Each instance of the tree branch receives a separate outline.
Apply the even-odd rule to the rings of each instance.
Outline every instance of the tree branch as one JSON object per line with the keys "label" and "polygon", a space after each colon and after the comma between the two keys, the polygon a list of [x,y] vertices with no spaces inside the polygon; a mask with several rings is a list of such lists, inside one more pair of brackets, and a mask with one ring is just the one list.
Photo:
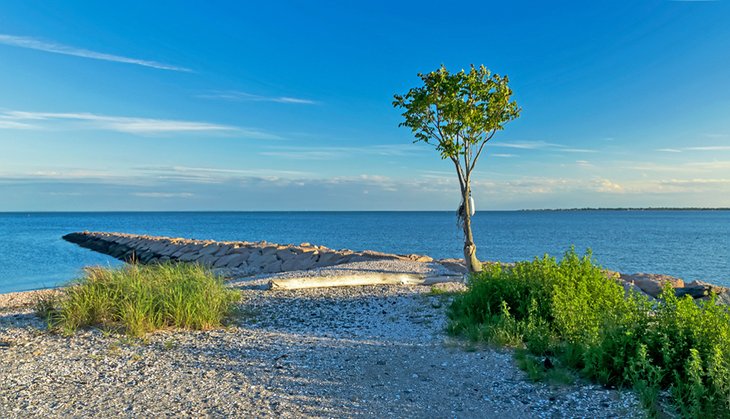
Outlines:
{"label": "tree branch", "polygon": [[472,161],[471,167],[467,169],[470,174],[472,170],[473,170],[480,155],[486,143],[495,135],[497,129],[493,129],[492,131],[486,139],[482,142],[476,155]]}
{"label": "tree branch", "polygon": [[458,158],[452,156],[451,159],[455,165],[459,181],[462,194],[462,196],[465,190],[465,184],[464,177]]}

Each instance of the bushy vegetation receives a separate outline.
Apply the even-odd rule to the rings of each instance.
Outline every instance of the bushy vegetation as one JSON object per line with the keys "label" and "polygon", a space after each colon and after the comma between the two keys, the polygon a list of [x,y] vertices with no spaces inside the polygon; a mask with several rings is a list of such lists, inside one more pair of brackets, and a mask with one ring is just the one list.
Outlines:
{"label": "bushy vegetation", "polygon": [[79,327],[94,326],[119,331],[138,337],[148,332],[165,328],[206,329],[219,326],[232,309],[233,305],[239,298],[238,292],[225,287],[221,279],[199,265],[166,263],[145,266],[133,264],[118,268],[87,268],[85,276],[62,291],[61,295],[50,300],[39,301],[37,305],[38,314],[48,319],[50,326],[67,334],[73,334]]}
{"label": "bushy vegetation", "polygon": [[508,267],[493,265],[471,278],[469,290],[455,300],[450,309],[450,332],[498,345],[526,348],[517,352],[519,362],[533,378],[541,377],[542,362],[527,359],[525,354],[531,354],[535,360],[547,357],[559,368],[571,369],[604,385],[634,388],[652,415],[657,415],[661,393],[666,390],[671,397],[673,408],[684,417],[730,417],[730,315],[726,307],[715,304],[715,300],[696,302],[690,297],[677,298],[671,288],[666,288],[657,302],[635,292],[627,296],[622,286],[592,261],[590,252],[581,257],[572,248],[559,262],[548,256]]}

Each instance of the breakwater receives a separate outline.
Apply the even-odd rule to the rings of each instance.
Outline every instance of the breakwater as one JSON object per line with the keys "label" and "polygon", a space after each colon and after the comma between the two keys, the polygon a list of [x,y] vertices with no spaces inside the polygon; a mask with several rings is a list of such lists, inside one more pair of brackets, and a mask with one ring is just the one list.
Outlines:
{"label": "breakwater", "polygon": [[150,263],[170,261],[195,262],[222,271],[231,276],[243,276],[290,271],[307,270],[353,262],[379,260],[407,260],[421,262],[432,262],[432,258],[421,255],[400,255],[369,251],[336,250],[308,243],[297,245],[285,245],[266,242],[250,242],[242,241],[226,242],[103,232],[75,232],[63,236],[64,240],[94,251],[109,255],[123,261],[137,261],[141,263]]}
{"label": "breakwater", "polygon": [[[464,273],[463,263],[457,259],[435,260],[428,256],[414,254],[402,255],[370,251],[336,250],[308,243],[282,245],[261,241],[257,242],[200,240],[106,232],[75,232],[63,236],[64,240],[127,262],[153,263],[169,261],[192,262],[207,266],[229,277],[240,277],[261,274],[308,270],[354,262],[382,260],[400,260],[420,262],[438,262],[451,271]],[[632,290],[657,298],[665,285],[669,284],[678,296],[688,295],[695,299],[707,299],[712,294],[717,294],[721,303],[730,304],[730,289],[699,281],[685,282],[681,279],[666,275],[641,273],[629,274],[607,271],[607,276],[619,282],[627,291]]]}

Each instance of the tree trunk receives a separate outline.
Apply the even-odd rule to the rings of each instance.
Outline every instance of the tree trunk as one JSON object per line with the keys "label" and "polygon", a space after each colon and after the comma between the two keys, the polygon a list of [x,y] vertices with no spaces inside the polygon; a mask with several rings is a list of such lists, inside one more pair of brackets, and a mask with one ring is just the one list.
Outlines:
{"label": "tree trunk", "polygon": [[467,270],[471,273],[482,271],[482,263],[477,259],[476,252],[476,246],[474,242],[471,226],[471,210],[469,201],[470,191],[470,183],[468,178],[463,192],[464,212],[464,224],[463,222],[465,243],[464,244],[464,257]]}

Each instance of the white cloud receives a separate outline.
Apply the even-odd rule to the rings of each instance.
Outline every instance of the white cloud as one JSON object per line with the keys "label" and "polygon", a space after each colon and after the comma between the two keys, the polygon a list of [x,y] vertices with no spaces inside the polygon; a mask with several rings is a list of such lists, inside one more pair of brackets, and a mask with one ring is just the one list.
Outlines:
{"label": "white cloud", "polygon": [[686,150],[697,151],[730,151],[730,146],[697,146],[693,147],[687,147]]}
{"label": "white cloud", "polygon": [[154,61],[138,59],[93,51],[29,37],[4,34],[0,34],[0,44],[1,44],[59,54],[113,62],[131,64],[158,69],[182,72],[191,72],[192,70],[182,67],[170,65]]}
{"label": "white cloud", "polygon": [[491,146],[498,147],[533,150],[539,149],[554,148],[564,147],[558,144],[555,144],[542,141],[512,141],[510,142],[500,142],[490,143]]}
{"label": "white cloud", "polygon": [[560,151],[572,153],[596,153],[597,151],[598,150],[579,148],[560,148]]}
{"label": "white cloud", "polygon": [[402,156],[420,152],[425,150],[424,146],[415,146],[412,144],[388,144],[380,145],[349,147],[342,146],[304,147],[278,147],[272,148],[266,151],[259,152],[259,155],[298,160],[332,160],[350,156],[371,155],[387,157]]}
{"label": "white cloud", "polygon": [[[32,129],[36,128],[35,126],[30,124],[17,122],[18,121],[12,121],[0,119],[0,129]],[[1,119],[3,117],[1,116],[0,116]]]}
{"label": "white cloud", "polygon": [[136,192],[131,194],[138,197],[151,198],[189,198],[194,196],[194,194],[186,192]]}
{"label": "white cloud", "polygon": [[607,193],[623,193],[625,190],[623,186],[610,180],[606,179],[599,179],[594,184],[598,192]]}
{"label": "white cloud", "polygon": [[491,146],[526,150],[549,150],[573,153],[594,153],[598,151],[593,149],[570,147],[570,146],[542,141],[507,141],[505,142],[500,142],[490,143]]}
{"label": "white cloud", "polygon": [[676,153],[680,153],[684,151],[730,151],[730,146],[720,145],[713,145],[711,146],[697,146],[678,148],[664,148],[658,149],[655,151],[663,152]]}
{"label": "white cloud", "polygon": [[62,113],[40,112],[8,111],[0,113],[0,123],[18,123],[18,121],[37,121],[36,126],[40,123],[72,121],[84,123],[89,128],[135,134],[159,134],[174,133],[217,132],[228,133],[256,139],[278,139],[278,136],[258,130],[227,125],[205,122],[159,119],[102,115],[90,113]]}
{"label": "white cloud", "polygon": [[308,99],[285,96],[264,96],[238,91],[217,91],[199,95],[196,97],[207,99],[217,99],[235,101],[271,102],[289,104],[305,104],[310,105],[317,104],[320,102]]}
{"label": "white cloud", "polygon": [[210,184],[227,182],[250,178],[264,178],[269,179],[292,178],[305,178],[310,177],[312,173],[300,171],[271,169],[239,169],[217,168],[194,167],[182,166],[162,166],[158,167],[142,167],[135,169],[141,172],[146,176],[152,176],[156,179],[161,180],[177,181]]}

